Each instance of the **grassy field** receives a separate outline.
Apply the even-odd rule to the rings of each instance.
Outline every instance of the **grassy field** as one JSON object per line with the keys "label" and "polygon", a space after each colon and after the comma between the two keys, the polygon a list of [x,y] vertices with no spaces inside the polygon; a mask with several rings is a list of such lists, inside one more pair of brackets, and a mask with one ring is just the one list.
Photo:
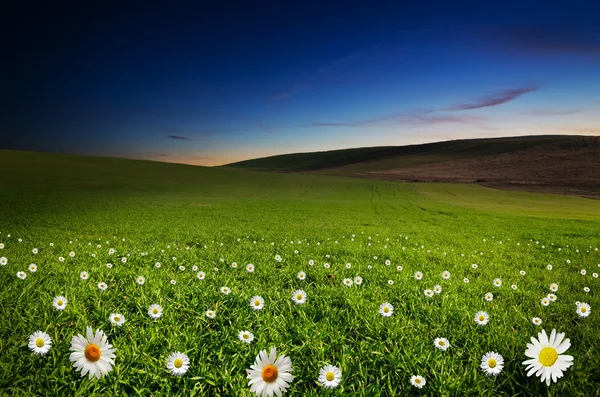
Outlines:
{"label": "grassy field", "polygon": [[[0,327],[0,395],[189,395],[250,396],[246,373],[259,351],[274,346],[292,359],[294,377],[288,396],[389,395],[587,396],[600,395],[598,295],[600,265],[600,200],[494,190],[474,185],[444,184],[403,184],[376,180],[310,175],[261,173],[229,168],[207,168],[139,161],[0,151],[0,255],[9,261],[0,268],[2,320]],[[542,329],[554,329],[567,334],[574,363],[557,383],[548,387],[534,377],[528,378],[524,367],[526,344]],[[71,336],[84,333],[87,326],[104,330],[117,350],[114,369],[99,381],[80,377],[69,360]],[[317,384],[319,369],[326,364],[338,365],[343,374],[341,385],[331,392]],[[482,355],[493,350],[505,357],[505,370],[496,377],[487,377],[479,367]],[[27,347],[29,335],[41,329],[51,335],[54,345],[46,356],[35,356]],[[166,367],[167,356],[176,351],[185,352],[191,359],[191,369],[181,377],[172,376]],[[552,283],[558,283],[557,301],[544,308],[540,303]],[[593,310],[588,318],[577,317],[575,301],[588,302]],[[52,298],[63,294],[69,301],[64,312],[53,309]],[[490,314],[489,324],[478,327],[472,319],[480,309]],[[148,317],[148,307],[156,302],[165,309],[158,321]],[[249,300],[256,294],[266,299],[263,311],[252,311]],[[377,311],[384,301],[394,305],[394,315],[385,319]],[[300,288],[309,296],[304,305],[295,305],[290,297]],[[250,330],[256,338],[250,345],[237,340],[240,330]],[[452,346],[443,352],[432,345],[436,337],[446,337]],[[421,390],[410,385],[410,376],[420,374],[428,381]],[[120,328],[109,323],[110,313],[121,313],[127,319]],[[342,280],[362,276],[363,284],[346,287]],[[423,293],[439,284],[443,291],[429,299]],[[541,327],[531,323],[534,316],[543,319]],[[88,281],[78,278],[82,271],[90,272]],[[488,291],[495,295],[491,303],[483,299]],[[29,263],[37,263],[37,272],[28,272]],[[105,292],[96,287],[100,281],[109,285]],[[135,283],[139,275],[146,277],[144,286]],[[18,270],[28,274],[24,281],[16,277]],[[214,320],[205,315],[207,309],[216,311]],[[193,266],[207,275],[200,281]],[[307,272],[305,281],[296,278],[299,271]],[[419,282],[413,276],[417,270],[425,275]],[[232,290],[227,296],[219,291],[224,285]],[[446,269],[452,275],[447,281],[440,276]],[[245,271],[246,264],[256,265],[253,273]],[[495,278],[503,280],[500,288],[492,285]]]}

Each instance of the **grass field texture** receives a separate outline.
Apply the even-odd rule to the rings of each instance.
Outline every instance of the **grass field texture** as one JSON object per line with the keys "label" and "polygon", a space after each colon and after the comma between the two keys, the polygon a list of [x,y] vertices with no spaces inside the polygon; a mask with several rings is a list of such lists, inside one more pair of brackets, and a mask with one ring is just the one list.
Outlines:
{"label": "grass field texture", "polygon": [[[409,184],[328,176],[261,173],[229,168],[208,168],[150,162],[22,152],[0,151],[0,255],[9,262],[0,267],[2,322],[0,326],[0,392],[11,395],[188,395],[251,396],[246,373],[259,351],[274,346],[292,359],[294,380],[287,394],[296,396],[339,395],[522,395],[600,395],[598,295],[600,266],[600,201],[570,197],[494,190],[475,185],[445,184]],[[557,383],[548,386],[525,373],[526,345],[542,328],[549,332],[554,328],[570,337],[574,363]],[[113,370],[100,380],[81,378],[68,359],[72,335],[83,334],[87,326],[104,330],[117,351]],[[328,391],[317,383],[319,369],[327,363],[340,367],[343,378],[338,388]],[[504,370],[497,377],[487,377],[479,367],[482,356],[492,350],[504,356]],[[29,335],[41,329],[52,337],[53,346],[45,356],[35,356],[27,347]],[[166,369],[166,358],[175,351],[186,352],[192,364],[188,372],[178,378]],[[546,307],[540,304],[552,283],[558,283],[557,300]],[[575,301],[590,303],[592,313],[583,319],[577,316]],[[165,313],[158,321],[148,317],[148,306],[160,303]],[[478,326],[472,318],[481,309],[491,316],[488,325]],[[54,310],[52,298],[63,294],[69,302],[64,311]],[[299,306],[290,299],[295,290],[305,290],[308,302]],[[253,311],[249,300],[257,294],[265,299],[265,309]],[[394,305],[394,315],[385,318],[377,312],[384,301]],[[410,385],[411,375],[422,375],[428,383],[421,390]],[[237,338],[240,330],[251,330],[256,339],[248,345]],[[110,313],[121,313],[127,321],[119,327],[109,323]],[[445,352],[434,347],[436,337],[447,338],[451,346]],[[442,291],[429,299],[423,291],[441,285]],[[342,280],[362,277],[362,285],[345,286]],[[532,317],[542,318],[542,326],[532,324]],[[81,271],[89,272],[89,280],[80,280]],[[483,298],[490,291],[495,296],[490,303]],[[109,286],[104,292],[96,286],[101,281]],[[138,276],[146,277],[143,286],[135,283]],[[416,271],[423,272],[423,280],[413,278]],[[27,270],[31,263],[38,265],[35,273]],[[207,310],[215,311],[215,319],[205,316]],[[256,271],[246,272],[246,264],[253,264]],[[23,280],[15,276],[20,270],[27,274]],[[304,281],[297,278],[299,271],[307,273]],[[449,280],[441,277],[443,270],[451,273]],[[495,278],[503,280],[499,288],[492,283]],[[206,272],[203,281],[197,278],[198,271]],[[219,290],[225,286],[232,291],[226,295]]]}

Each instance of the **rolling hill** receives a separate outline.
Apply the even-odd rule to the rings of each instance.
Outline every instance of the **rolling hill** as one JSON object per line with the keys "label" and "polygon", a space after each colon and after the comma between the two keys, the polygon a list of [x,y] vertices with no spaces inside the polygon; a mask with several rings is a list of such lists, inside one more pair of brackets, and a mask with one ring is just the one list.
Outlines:
{"label": "rolling hill", "polygon": [[525,136],[519,137],[459,140],[409,146],[364,148],[274,156],[229,164],[224,167],[264,171],[312,173],[417,182],[448,182],[477,183],[496,188],[576,195],[594,198],[600,197],[600,137],[580,136]]}

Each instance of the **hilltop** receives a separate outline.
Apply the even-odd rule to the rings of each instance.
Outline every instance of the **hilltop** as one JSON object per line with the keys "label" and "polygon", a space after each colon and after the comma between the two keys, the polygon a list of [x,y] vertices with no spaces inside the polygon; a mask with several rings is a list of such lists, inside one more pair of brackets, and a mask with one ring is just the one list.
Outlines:
{"label": "hilltop", "polygon": [[600,197],[600,137],[559,135],[555,136],[531,136],[500,138],[458,140],[406,146],[363,148],[282,155],[244,161],[226,165],[225,167],[264,171],[313,173],[417,182],[448,182],[477,183],[496,188],[576,195],[596,198]]}

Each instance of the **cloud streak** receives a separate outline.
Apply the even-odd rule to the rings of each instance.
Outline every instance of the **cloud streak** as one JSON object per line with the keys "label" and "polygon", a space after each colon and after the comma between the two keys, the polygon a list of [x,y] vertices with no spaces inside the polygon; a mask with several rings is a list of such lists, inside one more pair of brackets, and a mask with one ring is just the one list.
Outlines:
{"label": "cloud streak", "polygon": [[186,136],[176,135],[169,135],[166,137],[171,139],[178,140],[192,140],[192,138]]}
{"label": "cloud streak", "polygon": [[480,108],[496,106],[515,100],[525,94],[536,91],[539,87],[532,86],[530,87],[525,87],[508,90],[503,91],[482,97],[470,103],[464,103],[455,105],[441,110],[449,110],[454,111],[478,109]]}

